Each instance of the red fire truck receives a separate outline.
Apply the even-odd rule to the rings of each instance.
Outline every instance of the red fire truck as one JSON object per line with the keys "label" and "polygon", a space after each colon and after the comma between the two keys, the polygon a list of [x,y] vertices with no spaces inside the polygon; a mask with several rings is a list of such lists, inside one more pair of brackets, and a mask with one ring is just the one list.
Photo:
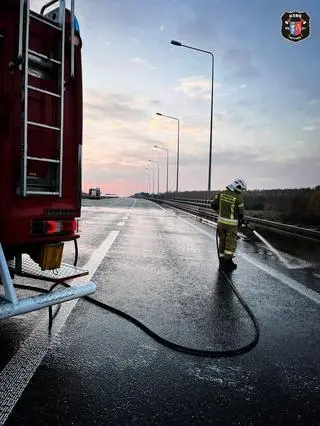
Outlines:
{"label": "red fire truck", "polygon": [[12,280],[15,274],[38,277],[52,281],[65,280],[89,274],[82,269],[62,263],[63,246],[66,241],[78,240],[77,221],[81,213],[82,121],[82,69],[80,28],[74,12],[74,0],[71,0],[70,10],[66,8],[65,0],[53,0],[43,5],[40,14],[30,10],[30,0],[0,0],[0,273],[3,293],[0,299],[0,318],[5,318],[49,306],[95,292],[95,285],[90,282],[30,298],[18,300]]}

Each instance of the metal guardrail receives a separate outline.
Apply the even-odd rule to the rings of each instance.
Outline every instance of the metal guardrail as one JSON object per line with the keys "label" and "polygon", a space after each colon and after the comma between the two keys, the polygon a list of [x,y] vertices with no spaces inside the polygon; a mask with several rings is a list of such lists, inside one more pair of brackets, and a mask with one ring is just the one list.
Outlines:
{"label": "metal guardrail", "polygon": [[[320,242],[320,231],[310,229],[268,220],[264,219],[261,219],[246,215],[244,220],[254,224],[258,228],[265,229],[280,234],[316,242]],[[209,219],[217,219],[218,215],[211,209],[211,202],[207,200],[173,199],[169,199],[147,198],[152,201],[169,205],[179,208],[182,210],[188,211],[202,217],[206,217]]]}

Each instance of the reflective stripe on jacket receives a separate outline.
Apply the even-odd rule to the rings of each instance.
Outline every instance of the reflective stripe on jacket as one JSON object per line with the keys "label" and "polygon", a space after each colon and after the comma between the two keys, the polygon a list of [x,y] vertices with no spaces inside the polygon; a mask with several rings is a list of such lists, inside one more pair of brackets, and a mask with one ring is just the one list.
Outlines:
{"label": "reflective stripe on jacket", "polygon": [[218,222],[228,225],[232,225],[237,226],[239,219],[243,219],[244,213],[244,203],[242,195],[239,193],[226,190],[217,194],[214,198],[212,202],[211,207],[219,213]]}

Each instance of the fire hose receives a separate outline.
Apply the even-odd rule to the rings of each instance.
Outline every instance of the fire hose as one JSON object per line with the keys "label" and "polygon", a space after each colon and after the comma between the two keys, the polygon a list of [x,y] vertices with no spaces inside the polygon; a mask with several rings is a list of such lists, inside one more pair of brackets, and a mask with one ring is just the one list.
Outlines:
{"label": "fire hose", "polygon": [[[253,349],[258,342],[260,333],[258,323],[253,313],[235,286],[230,276],[222,269],[222,277],[227,285],[230,285],[234,293],[252,321],[254,328],[254,336],[250,343],[234,349],[218,350],[214,350],[198,349],[185,346],[176,343],[162,337],[153,331],[137,319],[125,312],[89,296],[84,296],[83,299],[94,305],[119,316],[127,320],[138,327],[156,341],[164,346],[173,350],[191,355],[213,358],[224,357],[233,357],[247,352]],[[49,289],[41,289],[37,287],[15,284],[16,287],[36,291],[49,292],[53,290],[56,286],[61,285],[68,287],[73,287],[66,282],[60,281],[62,282],[55,282]],[[57,315],[61,305],[60,304],[54,315],[53,313],[52,306],[49,307],[49,330],[52,326],[54,317]],[[75,266],[78,259],[78,249],[76,239],[75,241]],[[218,231],[216,231],[216,243],[218,248]]]}

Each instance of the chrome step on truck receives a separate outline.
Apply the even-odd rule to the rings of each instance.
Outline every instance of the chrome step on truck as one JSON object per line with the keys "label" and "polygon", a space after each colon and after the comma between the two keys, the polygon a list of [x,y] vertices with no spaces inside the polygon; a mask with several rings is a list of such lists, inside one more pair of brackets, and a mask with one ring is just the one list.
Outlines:
{"label": "chrome step on truck", "polygon": [[65,302],[94,293],[96,290],[96,285],[92,282],[88,282],[69,287],[56,290],[35,296],[22,299],[18,299],[10,273],[10,269],[20,276],[37,279],[41,278],[46,281],[53,282],[59,282],[66,281],[88,275],[89,272],[81,268],[63,263],[57,271],[42,271],[40,267],[27,256],[23,261],[20,266],[14,261],[7,262],[0,242],[0,274],[1,280],[4,290],[4,295],[0,296],[0,319],[7,318],[30,312]]}

